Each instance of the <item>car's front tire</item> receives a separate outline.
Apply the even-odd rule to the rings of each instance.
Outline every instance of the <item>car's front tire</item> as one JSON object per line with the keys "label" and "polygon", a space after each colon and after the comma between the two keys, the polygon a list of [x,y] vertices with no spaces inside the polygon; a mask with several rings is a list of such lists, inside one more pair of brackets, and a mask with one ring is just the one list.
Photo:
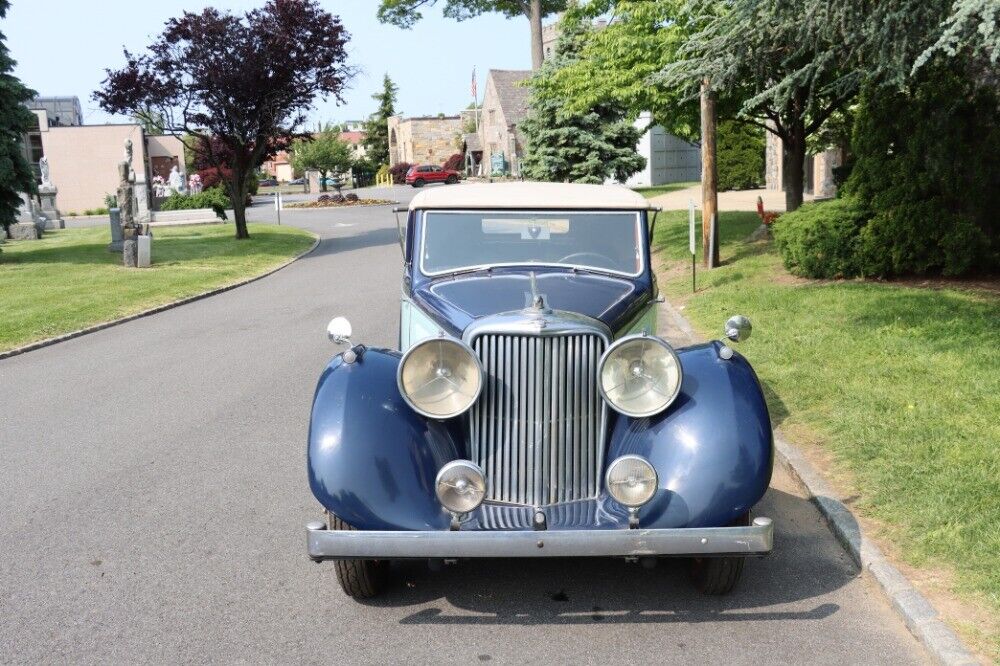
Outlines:
{"label": "car's front tire", "polygon": [[446,184],[454,184],[458,182],[458,178],[453,175],[449,175],[446,180]]}
{"label": "car's front tire", "polygon": [[[696,588],[704,594],[716,596],[729,594],[739,582],[745,565],[745,557],[715,557],[713,558],[692,558],[691,563],[691,576]],[[733,522],[730,526],[748,526],[750,522],[750,514],[748,512]]]}
{"label": "car's front tire", "polygon": [[[375,597],[384,592],[388,583],[389,562],[385,560],[378,560],[343,559],[334,561],[335,568],[339,584],[347,595],[355,599],[366,599]],[[328,514],[330,519],[330,530],[351,530],[355,529],[333,514]]]}

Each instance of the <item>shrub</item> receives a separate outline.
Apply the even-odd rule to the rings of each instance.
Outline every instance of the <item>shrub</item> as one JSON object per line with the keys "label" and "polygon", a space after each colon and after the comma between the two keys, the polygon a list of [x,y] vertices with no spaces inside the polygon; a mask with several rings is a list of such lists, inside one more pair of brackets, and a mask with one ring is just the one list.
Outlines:
{"label": "shrub", "polygon": [[806,204],[795,211],[783,214],[775,220],[772,226],[775,244],[782,256],[786,268],[794,274],[807,277],[822,278],[854,277],[863,273],[861,257],[859,251],[860,235],[868,219],[867,214],[852,197]]}
{"label": "shrub", "polygon": [[450,170],[460,171],[464,168],[465,159],[463,153],[455,153],[448,158],[443,165],[443,169]]}
{"label": "shrub", "polygon": [[211,208],[222,221],[227,219],[225,210],[231,206],[229,198],[219,186],[204,189],[201,193],[194,195],[183,195],[175,192],[161,204],[160,209],[164,211]]}
{"label": "shrub", "polygon": [[376,173],[376,178],[379,182],[390,174],[390,167],[387,165],[380,165]]}
{"label": "shrub", "polygon": [[974,88],[957,64],[951,69],[940,66],[925,68],[916,84],[906,91],[865,90],[860,98],[852,137],[853,167],[842,191],[858,200],[870,220],[860,234],[858,249],[861,272],[873,276],[937,273],[957,275],[978,271],[995,271],[1000,265],[1000,244],[995,206],[1000,186],[1000,106],[994,91]]}
{"label": "shrub", "polygon": [[718,187],[719,191],[750,189],[761,187],[764,181],[765,151],[765,140],[763,132],[755,127],[730,120],[719,123],[717,134],[717,157]]}
{"label": "shrub", "polygon": [[388,170],[393,179],[393,183],[398,185],[401,184],[405,184],[405,177],[407,172],[413,165],[405,162],[401,162],[391,166]]}
{"label": "shrub", "polygon": [[355,202],[359,200],[359,198],[357,194],[352,192],[345,195],[344,196],[345,200],[348,201]]}

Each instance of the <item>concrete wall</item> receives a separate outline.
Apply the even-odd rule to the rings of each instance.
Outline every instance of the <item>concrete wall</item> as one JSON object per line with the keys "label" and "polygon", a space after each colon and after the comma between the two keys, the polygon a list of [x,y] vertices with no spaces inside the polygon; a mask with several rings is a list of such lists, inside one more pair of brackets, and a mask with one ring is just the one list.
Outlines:
{"label": "concrete wall", "polygon": [[491,159],[494,154],[503,153],[511,174],[515,176],[519,175],[519,165],[522,148],[519,144],[517,133],[502,109],[497,89],[493,84],[493,79],[489,77],[486,87],[480,116],[479,135],[483,151],[482,167],[484,175],[490,175],[491,169]]}
{"label": "concrete wall", "polygon": [[105,194],[115,194],[118,184],[117,164],[124,158],[124,141],[131,138],[133,145],[133,168],[136,172],[137,181],[146,182],[147,157],[141,126],[132,124],[59,127],[49,127],[48,131],[42,133],[43,150],[50,164],[51,180],[58,189],[57,204],[64,215],[70,212],[81,213],[85,210],[103,207]]}
{"label": "concrete wall", "polygon": [[646,158],[646,165],[644,169],[630,177],[625,184],[631,187],[652,186],[676,182],[699,181],[701,174],[701,161],[700,148],[666,132],[662,126],[657,125],[649,127],[652,117],[648,112],[643,112],[634,124],[638,129],[650,127],[640,138],[636,151]]}
{"label": "concrete wall", "polygon": [[395,116],[388,119],[390,151],[390,160],[392,164],[403,162],[414,164],[424,164],[441,165],[453,154],[459,150],[456,146],[456,136],[461,133],[462,125],[460,117],[439,117],[405,118]]}

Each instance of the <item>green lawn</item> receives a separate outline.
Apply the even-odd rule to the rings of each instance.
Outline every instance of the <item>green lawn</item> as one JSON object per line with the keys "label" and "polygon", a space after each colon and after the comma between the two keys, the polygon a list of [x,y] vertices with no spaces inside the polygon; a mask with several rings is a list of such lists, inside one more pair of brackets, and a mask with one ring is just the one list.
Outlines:
{"label": "green lawn", "polygon": [[107,252],[110,233],[107,227],[62,230],[48,233],[39,241],[9,241],[3,244],[0,256],[0,350],[5,350],[117,318],[259,274],[308,248],[313,241],[311,234],[291,227],[250,224],[251,241],[236,241],[232,224],[157,229],[154,233],[153,266],[148,269],[126,269],[121,266],[121,255]]}
{"label": "green lawn", "polygon": [[[752,362],[766,388],[774,424],[830,461],[834,477],[859,498],[851,506],[873,521],[878,535],[908,564],[943,576],[943,587],[981,610],[985,622],[956,622],[960,630],[995,659],[1000,659],[1000,478],[1000,300],[994,292],[919,288],[863,281],[813,282],[790,277],[770,243],[748,243],[743,240],[759,224],[754,213],[721,213],[720,221],[722,268],[698,272],[698,294],[691,296],[689,263],[673,261],[663,288],[671,301],[685,305],[684,313],[703,334],[718,337],[726,315],[739,312],[752,318],[755,337],[738,347]],[[667,260],[687,259],[687,213],[682,211],[660,214],[654,242]]]}
{"label": "green lawn", "polygon": [[672,183],[656,186],[638,187],[632,189],[648,199],[671,192],[699,185],[699,182],[695,181],[691,182],[682,182]]}

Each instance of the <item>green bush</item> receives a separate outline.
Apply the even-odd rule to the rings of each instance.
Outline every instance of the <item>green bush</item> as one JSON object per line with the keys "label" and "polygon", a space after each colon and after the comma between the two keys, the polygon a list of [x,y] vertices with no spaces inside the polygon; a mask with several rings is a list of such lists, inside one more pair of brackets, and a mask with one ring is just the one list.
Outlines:
{"label": "green bush", "polygon": [[782,256],[786,268],[795,275],[815,278],[830,278],[853,277],[862,274],[862,264],[859,252],[860,235],[869,217],[853,198],[844,198],[807,204],[795,211],[781,215],[772,225],[775,244]]}
{"label": "green bush", "polygon": [[719,191],[750,189],[761,187],[764,181],[765,151],[765,140],[763,131],[755,127],[730,120],[719,123],[717,134],[717,157],[718,187]]}
{"label": "green bush", "polygon": [[853,167],[842,191],[857,200],[870,219],[860,233],[858,249],[861,273],[872,276],[927,274],[959,275],[980,271],[996,271],[1000,266],[996,198],[1000,188],[1000,104],[994,91],[974,88],[957,64],[953,70],[942,67],[927,68],[913,87],[904,91],[867,90],[861,96],[852,137]]}
{"label": "green bush", "polygon": [[160,204],[160,210],[165,211],[210,208],[223,220],[227,219],[225,211],[232,206],[229,198],[220,187],[214,187],[203,190],[200,194],[188,195],[174,193]]}

